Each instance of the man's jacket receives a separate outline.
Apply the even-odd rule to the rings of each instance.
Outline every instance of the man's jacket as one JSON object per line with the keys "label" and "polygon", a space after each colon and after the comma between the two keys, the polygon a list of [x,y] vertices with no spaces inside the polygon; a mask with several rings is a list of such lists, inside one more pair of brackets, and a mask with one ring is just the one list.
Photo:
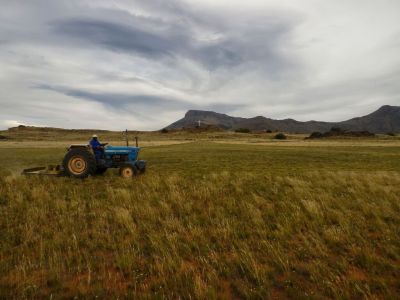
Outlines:
{"label": "man's jacket", "polygon": [[96,158],[100,158],[102,155],[102,151],[103,153],[102,149],[101,144],[97,139],[91,139],[89,143],[93,150],[95,154]]}

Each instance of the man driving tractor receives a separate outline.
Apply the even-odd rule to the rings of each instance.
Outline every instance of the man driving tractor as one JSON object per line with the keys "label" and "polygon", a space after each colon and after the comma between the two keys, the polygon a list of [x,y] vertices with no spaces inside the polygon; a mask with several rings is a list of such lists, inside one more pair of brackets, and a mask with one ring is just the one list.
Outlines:
{"label": "man driving tractor", "polygon": [[94,134],[92,137],[92,138],[89,143],[93,150],[95,154],[96,159],[102,158],[102,157],[104,153],[104,146],[105,146],[109,143],[103,143],[105,144],[100,143],[98,139],[98,136]]}

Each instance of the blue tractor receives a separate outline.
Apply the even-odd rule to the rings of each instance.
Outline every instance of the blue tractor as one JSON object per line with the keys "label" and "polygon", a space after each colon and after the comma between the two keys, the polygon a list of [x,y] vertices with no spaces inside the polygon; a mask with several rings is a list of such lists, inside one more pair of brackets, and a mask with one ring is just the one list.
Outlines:
{"label": "blue tractor", "polygon": [[142,160],[138,160],[138,156],[140,149],[139,147],[119,146],[116,147],[104,145],[101,155],[96,155],[90,145],[71,145],[68,149],[63,161],[62,165],[65,175],[77,178],[86,178],[86,177],[104,173],[108,168],[119,168],[120,175],[125,178],[130,178],[141,173],[144,173],[146,169],[146,161]]}

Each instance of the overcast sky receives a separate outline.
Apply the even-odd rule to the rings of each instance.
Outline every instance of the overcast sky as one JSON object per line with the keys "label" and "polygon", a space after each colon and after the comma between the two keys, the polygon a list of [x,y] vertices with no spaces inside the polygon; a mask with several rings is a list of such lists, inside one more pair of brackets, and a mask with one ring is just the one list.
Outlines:
{"label": "overcast sky", "polygon": [[400,0],[304,0],[300,1],[278,0],[96,0],[0,0],[0,129],[20,124],[72,128],[130,129],[149,130],[159,129],[180,118],[190,109],[211,110],[236,116],[249,117],[261,115],[273,118],[294,118],[300,120],[340,121],[372,112],[384,104],[400,105]]}

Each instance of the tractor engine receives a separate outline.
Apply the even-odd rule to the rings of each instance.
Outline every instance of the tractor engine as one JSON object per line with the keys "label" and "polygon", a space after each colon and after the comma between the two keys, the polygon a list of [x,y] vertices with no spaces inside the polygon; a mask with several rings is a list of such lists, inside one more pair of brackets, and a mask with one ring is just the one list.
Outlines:
{"label": "tractor engine", "polygon": [[113,163],[117,163],[126,162],[129,160],[128,154],[115,154],[117,155],[113,155],[111,158],[113,162]]}

